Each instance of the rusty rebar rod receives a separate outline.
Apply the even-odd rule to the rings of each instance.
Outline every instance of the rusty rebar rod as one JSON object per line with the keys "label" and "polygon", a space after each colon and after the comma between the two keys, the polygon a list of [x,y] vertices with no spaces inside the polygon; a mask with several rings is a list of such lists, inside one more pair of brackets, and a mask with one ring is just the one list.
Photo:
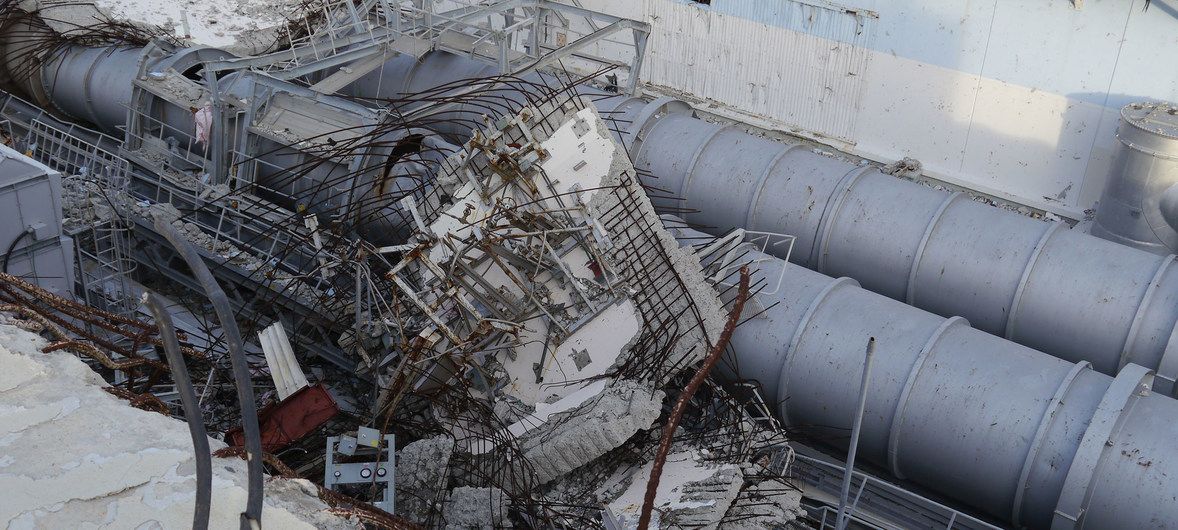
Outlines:
{"label": "rusty rebar rod", "polygon": [[669,452],[675,431],[693,395],[707,378],[711,370],[721,357],[740,319],[740,315],[749,293],[750,276],[747,264],[740,269],[740,278],[739,289],[727,322],[720,336],[701,366],[679,397],[666,424],[664,425],[657,453],[653,463],[638,524],[638,530],[646,530],[649,526],[653,507],[662,470]]}

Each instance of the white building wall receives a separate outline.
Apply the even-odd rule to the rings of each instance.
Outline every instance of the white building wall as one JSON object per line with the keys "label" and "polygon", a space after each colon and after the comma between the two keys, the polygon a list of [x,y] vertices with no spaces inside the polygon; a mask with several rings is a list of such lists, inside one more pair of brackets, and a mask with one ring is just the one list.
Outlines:
{"label": "white building wall", "polygon": [[653,26],[642,78],[649,84],[690,95],[775,128],[798,132],[872,159],[888,162],[908,155],[921,161],[931,176],[1075,218],[1091,207],[1104,187],[1120,105],[1138,99],[1178,100],[1178,0],[1156,0],[1143,12],[1144,0],[1086,0],[1077,8],[1068,0],[712,0],[711,6],[684,0],[579,0],[584,7],[645,21]]}

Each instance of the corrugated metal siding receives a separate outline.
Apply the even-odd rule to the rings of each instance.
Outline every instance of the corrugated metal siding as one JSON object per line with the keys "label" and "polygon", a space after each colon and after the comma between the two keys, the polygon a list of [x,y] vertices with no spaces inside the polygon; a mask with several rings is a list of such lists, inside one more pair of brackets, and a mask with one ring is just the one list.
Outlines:
{"label": "corrugated metal siding", "polygon": [[[770,2],[734,2],[715,0],[714,6],[663,0],[649,0],[648,13],[654,23],[644,76],[648,82],[723,102],[729,106],[750,111],[813,133],[852,142],[874,35],[875,18],[849,13],[838,7],[824,7],[795,0],[774,0]],[[741,17],[723,13],[728,9],[741,10]],[[742,39],[731,39],[731,35],[743,35]]]}

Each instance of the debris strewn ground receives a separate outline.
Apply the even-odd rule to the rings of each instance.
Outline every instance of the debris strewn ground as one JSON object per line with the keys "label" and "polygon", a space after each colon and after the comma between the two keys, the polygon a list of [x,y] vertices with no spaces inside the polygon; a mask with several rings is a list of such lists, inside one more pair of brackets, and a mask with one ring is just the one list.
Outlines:
{"label": "debris strewn ground", "polygon": [[152,0],[93,0],[78,2],[67,0],[23,0],[20,7],[27,11],[39,11],[44,19],[57,31],[65,33],[109,21],[119,21],[158,31],[198,46],[218,47],[237,54],[259,53],[273,47],[280,37],[280,29],[290,20],[306,14],[300,8],[307,3],[300,0],[182,0],[173,2]]}
{"label": "debris strewn ground", "polygon": [[[195,493],[195,464],[190,436],[186,424],[157,413],[137,409],[104,391],[105,381],[70,352],[40,353],[46,342],[43,338],[5,323],[0,326],[0,444],[0,521],[8,521],[8,528],[75,528],[88,526],[114,528],[183,528],[191,526]],[[270,528],[357,528],[359,523],[330,514],[327,505],[317,498],[315,486],[306,480],[267,479],[263,520]],[[246,501],[246,465],[244,460],[214,458],[210,528],[236,528]],[[224,442],[209,440],[213,451],[225,447]]]}

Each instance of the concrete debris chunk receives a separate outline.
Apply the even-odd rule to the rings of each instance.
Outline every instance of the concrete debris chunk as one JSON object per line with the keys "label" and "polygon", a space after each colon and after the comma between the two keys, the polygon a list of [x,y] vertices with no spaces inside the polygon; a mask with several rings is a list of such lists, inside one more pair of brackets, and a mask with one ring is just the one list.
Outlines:
{"label": "concrete debris chunk", "polygon": [[539,434],[525,439],[523,443],[525,456],[532,463],[541,483],[546,483],[587,463],[624,443],[639,430],[648,429],[660,415],[665,393],[640,382],[622,380],[605,389],[593,399],[573,409],[553,415]]}
{"label": "concrete debris chunk", "polygon": [[439,436],[410,443],[400,450],[396,468],[395,482],[396,492],[396,510],[399,515],[413,521],[425,521],[443,499],[447,484],[448,476],[447,470],[454,448],[454,441],[446,436]]}
{"label": "concrete debris chunk", "polygon": [[[704,460],[697,451],[687,450],[669,454],[664,467],[654,505],[652,527],[717,527],[738,496],[745,479],[740,467],[734,464],[717,464]],[[638,520],[653,462],[649,462],[632,472],[630,484],[618,498],[608,504],[614,515],[622,519],[627,528],[635,528]]]}
{"label": "concrete debris chunk", "polygon": [[805,510],[801,506],[802,493],[797,488],[775,479],[761,481],[746,487],[732,504],[723,520],[723,528],[737,530],[753,530],[779,528],[806,516]]}
{"label": "concrete debris chunk", "polygon": [[507,497],[501,489],[493,487],[476,487],[462,486],[452,490],[444,511],[447,529],[459,530],[472,529],[489,529],[510,528],[512,525],[505,515],[509,506]]}

